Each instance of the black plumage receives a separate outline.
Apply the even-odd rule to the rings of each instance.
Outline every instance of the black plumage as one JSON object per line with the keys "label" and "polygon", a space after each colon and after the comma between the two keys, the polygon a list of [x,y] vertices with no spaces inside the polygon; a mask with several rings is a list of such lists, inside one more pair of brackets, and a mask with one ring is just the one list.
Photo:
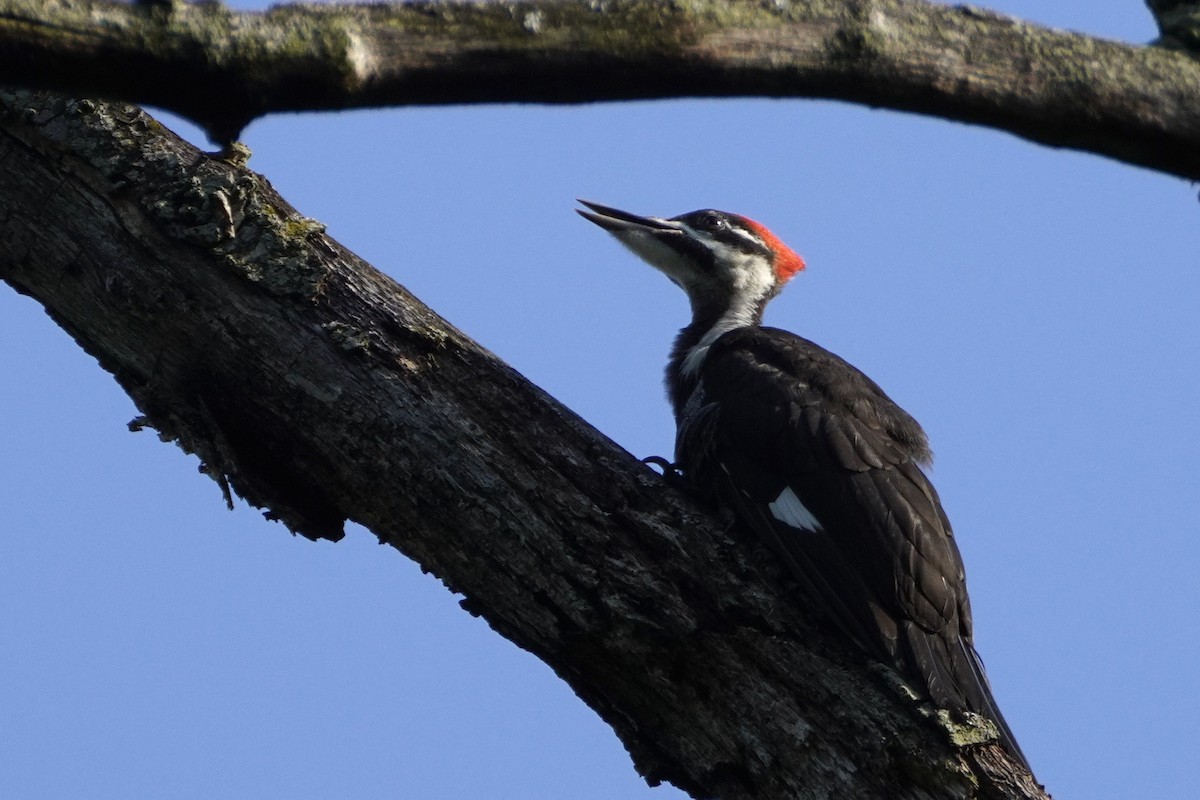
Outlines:
{"label": "black plumage", "polygon": [[678,336],[667,369],[667,387],[677,423],[676,467],[704,499],[731,512],[737,523],[753,531],[778,555],[822,613],[870,656],[895,668],[912,687],[939,708],[978,713],[996,722],[1008,752],[1029,766],[993,697],[973,641],[972,620],[962,560],[937,494],[921,468],[932,460],[924,430],[868,377],[834,354],[793,333],[761,325],[762,309],[804,262],[757,222],[708,209],[664,221],[587,203],[586,218],[602,226],[682,287],[691,300],[693,320]]}
{"label": "black plumage", "polygon": [[[812,342],[782,330],[755,326],[728,331],[715,341],[694,377],[682,378],[679,370],[668,371],[678,427],[676,465],[707,500],[735,511],[735,517],[761,537],[784,562],[831,621],[876,659],[895,667],[939,708],[975,711],[995,721],[1011,753],[1026,761],[994,700],[973,643],[972,619],[961,556],[936,492],[920,467],[932,458],[920,426],[862,372]],[[817,530],[799,529],[777,518],[768,508],[788,488],[819,523]]]}

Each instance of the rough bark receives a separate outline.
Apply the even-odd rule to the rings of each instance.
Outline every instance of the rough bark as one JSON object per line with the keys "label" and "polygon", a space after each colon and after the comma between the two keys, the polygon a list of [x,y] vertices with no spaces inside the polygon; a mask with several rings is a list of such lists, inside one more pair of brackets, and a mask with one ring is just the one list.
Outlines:
{"label": "rough bark", "polygon": [[466,596],[464,605],[504,636],[548,662],[618,733],[647,781],[671,781],[694,795],[733,798],[1035,798],[1044,794],[999,746],[989,722],[947,719],[911,701],[888,671],[871,666],[805,618],[786,580],[754,544],[736,540],[652,472],[529,383],[295,212],[262,179],[235,161],[203,155],[132,107],[19,93],[0,95],[0,279],[34,298],[119,381],[145,416],[136,421],[200,457],[205,473],[306,537],[338,539],[345,519],[357,520]]}
{"label": "rough bark", "polygon": [[396,105],[489,102],[565,103],[674,96],[756,96],[833,98],[992,126],[1047,145],[1080,149],[1195,180],[1200,178],[1200,60],[1165,47],[1138,47],[1040,27],[969,6],[950,7],[909,0],[815,0],[773,3],[744,0],[677,2],[658,0],[548,0],[355,6],[280,6],[263,13],[233,13],[216,3],[147,2],[135,5],[109,0],[0,0],[0,85],[45,88],[160,106],[193,119],[221,143],[230,142],[251,119],[272,111]]}

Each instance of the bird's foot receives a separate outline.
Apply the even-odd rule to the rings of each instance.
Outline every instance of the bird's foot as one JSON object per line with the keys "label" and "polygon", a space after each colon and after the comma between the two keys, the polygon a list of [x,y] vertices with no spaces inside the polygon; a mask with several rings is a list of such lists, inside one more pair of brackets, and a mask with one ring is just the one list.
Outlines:
{"label": "bird's foot", "polygon": [[662,476],[667,484],[673,487],[683,489],[687,487],[688,483],[683,473],[676,464],[660,456],[649,456],[641,460],[643,464],[660,467]]}

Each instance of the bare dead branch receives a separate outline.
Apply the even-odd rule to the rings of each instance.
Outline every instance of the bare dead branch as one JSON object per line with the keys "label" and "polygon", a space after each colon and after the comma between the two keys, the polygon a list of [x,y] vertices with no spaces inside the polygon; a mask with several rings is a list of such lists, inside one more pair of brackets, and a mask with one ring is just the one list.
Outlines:
{"label": "bare dead branch", "polygon": [[531,0],[527,2],[426,2],[364,6],[280,6],[263,13],[234,13],[215,3],[149,2],[133,5],[113,0],[0,0],[0,84],[50,89],[160,106],[198,122],[218,142],[230,143],[250,120],[269,112],[397,105],[502,102],[568,103],[675,96],[751,96],[832,98],[991,126],[1047,145],[1084,150],[1191,179],[1200,179],[1200,61],[1186,53],[1159,47],[1137,47],[1035,26],[968,6],[949,7],[908,0],[817,0],[770,3],[753,0]]}
{"label": "bare dead branch", "polygon": [[35,298],[128,392],[145,416],[137,421],[200,457],[205,472],[307,537],[337,539],[344,519],[357,520],[467,597],[463,604],[507,638],[542,658],[615,728],[647,781],[669,780],[700,798],[1045,798],[1028,774],[1006,756],[988,722],[942,718],[908,699],[889,672],[873,667],[806,619],[784,579],[752,544],[735,540],[637,461],[508,368],[289,207],[262,178],[235,163],[202,154],[132,107],[19,93],[0,94],[0,279]]}

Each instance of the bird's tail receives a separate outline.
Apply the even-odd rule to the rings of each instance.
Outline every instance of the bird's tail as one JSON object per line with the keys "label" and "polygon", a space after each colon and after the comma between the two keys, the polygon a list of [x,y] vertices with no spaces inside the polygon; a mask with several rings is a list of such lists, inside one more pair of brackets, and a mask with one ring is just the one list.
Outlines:
{"label": "bird's tail", "polygon": [[909,661],[907,672],[922,679],[931,701],[936,707],[957,711],[970,711],[988,718],[997,725],[1004,748],[1032,773],[1029,763],[995,701],[981,658],[970,643],[962,638],[931,634],[909,620],[903,624],[901,659]]}

